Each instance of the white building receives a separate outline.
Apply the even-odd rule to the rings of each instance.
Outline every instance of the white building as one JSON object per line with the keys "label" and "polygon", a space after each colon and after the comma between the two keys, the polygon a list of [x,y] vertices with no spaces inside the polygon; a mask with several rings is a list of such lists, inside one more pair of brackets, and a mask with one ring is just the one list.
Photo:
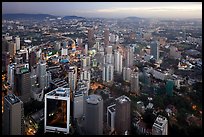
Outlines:
{"label": "white building", "polygon": [[127,82],[130,82],[131,78],[131,74],[132,72],[131,68],[127,67],[124,67],[123,70],[123,80]]}
{"label": "white building", "polygon": [[16,50],[20,50],[21,49],[20,44],[20,37],[16,36],[18,37],[15,37],[16,49]]}
{"label": "white building", "polygon": [[115,108],[116,104],[114,104],[107,107],[107,123],[111,130],[112,133],[115,129]]}
{"label": "white building", "polygon": [[103,68],[103,81],[106,82],[112,82],[113,80],[113,65],[111,64],[105,64]]}
{"label": "white building", "polygon": [[[60,87],[56,89],[45,94],[45,99],[44,118],[44,132],[62,132],[65,134],[69,134],[70,116],[70,89],[68,88],[62,88]],[[54,118],[57,117],[57,120]],[[60,122],[60,127],[59,125]]]}
{"label": "white building", "polygon": [[61,55],[63,56],[67,56],[68,54],[68,49],[63,47],[61,50]]}
{"label": "white building", "polygon": [[160,115],[156,118],[156,119],[152,127],[152,135],[168,135],[168,122],[167,118]]}
{"label": "white building", "polygon": [[10,86],[13,90],[14,84],[14,76],[15,64],[10,64],[8,65],[7,76],[7,81],[10,85]]}
{"label": "white building", "polygon": [[77,82],[77,66],[72,66],[69,68],[68,75],[68,80],[69,86],[71,91],[75,91]]}
{"label": "white building", "polygon": [[89,70],[83,69],[80,73],[80,80],[84,81],[85,79],[87,81],[87,85],[88,87],[86,88],[90,89],[91,75],[91,71]]}
{"label": "white building", "polygon": [[115,71],[120,74],[122,73],[123,61],[123,57],[121,53],[119,51],[115,50],[114,53],[114,71]]}

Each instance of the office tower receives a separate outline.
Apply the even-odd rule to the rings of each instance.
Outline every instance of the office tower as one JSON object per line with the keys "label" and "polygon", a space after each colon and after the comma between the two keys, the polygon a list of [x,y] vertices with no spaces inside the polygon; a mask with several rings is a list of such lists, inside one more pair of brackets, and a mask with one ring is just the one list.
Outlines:
{"label": "office tower", "polygon": [[95,29],[91,28],[89,29],[88,30],[88,45],[91,47],[93,47],[95,41],[94,34],[94,30]]}
{"label": "office tower", "polygon": [[131,78],[132,69],[128,67],[124,67],[123,70],[123,80],[127,82],[130,82]]}
{"label": "office tower", "polygon": [[31,92],[30,75],[29,68],[23,67],[17,68],[16,66],[16,73],[14,73],[14,91],[15,95],[19,97],[22,102],[25,103],[29,101],[30,101]]}
{"label": "office tower", "polygon": [[115,129],[115,108],[116,104],[114,104],[107,107],[107,121],[108,127],[110,127],[112,133]]}
{"label": "office tower", "polygon": [[123,63],[122,60],[123,62],[123,57],[121,53],[119,51],[115,50],[114,53],[114,71],[116,71],[116,73],[121,74],[122,72]]}
{"label": "office tower", "polygon": [[15,68],[15,64],[10,64],[8,65],[7,76],[7,81],[12,89],[14,88],[14,74]]}
{"label": "office tower", "polygon": [[91,94],[93,95],[90,95],[86,98],[85,103],[85,128],[86,134],[91,135],[102,135],[103,133],[103,100],[101,96],[99,95]]}
{"label": "office tower", "polygon": [[10,44],[9,42],[9,45],[8,50],[11,58],[13,58],[14,57],[16,53],[16,47],[17,49],[16,44],[16,43],[11,42]]}
{"label": "office tower", "polygon": [[33,51],[32,50],[29,54],[29,62],[30,68],[36,65],[37,63],[37,56],[35,52]]}
{"label": "office tower", "polygon": [[160,115],[156,118],[156,119],[152,127],[152,135],[168,135],[168,122],[167,118]]}
{"label": "office tower", "polygon": [[167,95],[172,96],[173,94],[174,81],[170,79],[167,79],[166,84],[166,88],[165,86],[167,94]]}
{"label": "office tower", "polygon": [[117,134],[120,135],[125,135],[126,133],[129,134],[130,132],[130,126],[131,122],[130,124],[131,116],[130,114],[131,110],[130,109],[131,105],[131,101],[127,96],[123,95],[115,99],[116,101],[115,114],[116,112],[115,121],[115,129]]}
{"label": "office tower", "polygon": [[106,49],[106,54],[112,54],[112,46],[107,46]]}
{"label": "office tower", "polygon": [[38,65],[38,75],[40,87],[42,89],[44,89],[46,85],[46,62],[42,60],[41,60]]}
{"label": "office tower", "polygon": [[74,97],[73,108],[74,106],[73,110],[73,114],[74,118],[79,118],[83,116],[84,112],[84,108],[85,98],[86,98],[88,94],[87,95],[88,90],[87,92],[87,87],[78,87],[78,88],[74,94]]}
{"label": "office tower", "polygon": [[84,49],[84,54],[87,55],[88,55],[88,44],[85,44]]}
{"label": "office tower", "polygon": [[85,56],[83,57],[81,63],[82,61],[82,66],[81,64],[82,68],[89,68],[91,63],[90,56]]}
{"label": "office tower", "polygon": [[108,46],[109,44],[109,29],[107,27],[104,32],[104,42],[105,46]]}
{"label": "office tower", "polygon": [[106,82],[112,82],[113,80],[113,65],[111,64],[105,64],[103,68],[103,81]]}
{"label": "office tower", "polygon": [[20,37],[16,36],[18,37],[15,37],[16,49],[16,50],[20,50],[21,49],[20,44]]}
{"label": "office tower", "polygon": [[2,52],[2,72],[7,71],[8,70],[8,66],[10,63],[10,57],[9,52]]}
{"label": "office tower", "polygon": [[88,90],[90,88],[91,76],[91,71],[86,69],[82,69],[80,73],[80,80],[83,80],[81,81],[86,80],[87,80],[88,84],[87,82],[88,86],[87,84],[88,88],[87,86]]}
{"label": "office tower", "polygon": [[133,51],[133,47],[129,46],[128,48],[127,46],[126,55],[126,67],[131,67],[129,68],[133,67],[134,56]]}
{"label": "office tower", "polygon": [[154,55],[153,56],[157,61],[159,58],[159,43],[158,45],[156,41],[152,41],[150,44],[150,55]]}
{"label": "office tower", "polygon": [[111,32],[110,37],[110,41],[111,43],[115,43],[116,42],[116,38],[115,34],[112,34]]}
{"label": "office tower", "polygon": [[68,72],[68,81],[70,89],[71,92],[75,91],[76,87],[77,77],[77,66],[70,66]]}
{"label": "office tower", "polygon": [[59,87],[45,94],[45,99],[44,118],[44,132],[61,132],[65,134],[69,134],[70,115],[70,90],[69,88],[65,88]]}
{"label": "office tower", "polygon": [[23,103],[18,97],[13,94],[10,94],[4,97],[4,105],[3,120],[2,118],[3,125],[2,127],[3,131],[3,135],[23,135],[25,134],[24,121],[24,110]]}
{"label": "office tower", "polygon": [[137,72],[133,72],[131,75],[131,91],[130,89],[131,93],[133,93],[137,95],[139,95],[139,88],[140,90],[139,83],[139,73]]}

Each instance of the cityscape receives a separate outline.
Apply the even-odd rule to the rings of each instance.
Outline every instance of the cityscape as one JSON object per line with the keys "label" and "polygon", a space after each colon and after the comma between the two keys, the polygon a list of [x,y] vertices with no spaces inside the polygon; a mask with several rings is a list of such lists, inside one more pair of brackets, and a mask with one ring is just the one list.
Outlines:
{"label": "cityscape", "polygon": [[2,135],[9,135],[123,135],[202,135],[202,2],[77,2],[2,2],[2,127]]}

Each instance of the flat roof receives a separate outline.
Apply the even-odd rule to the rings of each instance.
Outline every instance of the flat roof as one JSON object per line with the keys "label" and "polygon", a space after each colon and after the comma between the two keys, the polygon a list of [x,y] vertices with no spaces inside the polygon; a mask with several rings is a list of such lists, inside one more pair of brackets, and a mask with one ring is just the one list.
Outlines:
{"label": "flat roof", "polygon": [[59,96],[64,97],[69,96],[70,92],[70,89],[68,88],[59,87],[53,90],[46,94],[49,96]]}
{"label": "flat roof", "polygon": [[125,102],[130,102],[131,101],[127,96],[123,95],[119,97],[115,99],[115,100],[120,102],[121,104]]}
{"label": "flat roof", "polygon": [[17,102],[21,102],[21,101],[18,97],[13,94],[10,94],[4,97],[9,103],[13,105],[14,104],[19,103]]}
{"label": "flat roof", "polygon": [[102,99],[103,98],[99,95],[94,94],[90,95],[89,95],[86,100],[88,102],[86,103],[93,104],[98,104]]}

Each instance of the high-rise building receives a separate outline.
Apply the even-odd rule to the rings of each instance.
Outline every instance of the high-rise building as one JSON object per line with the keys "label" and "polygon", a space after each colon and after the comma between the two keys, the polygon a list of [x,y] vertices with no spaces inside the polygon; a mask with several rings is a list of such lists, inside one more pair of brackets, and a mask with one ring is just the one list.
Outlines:
{"label": "high-rise building", "polygon": [[181,58],[181,53],[182,52],[178,51],[177,47],[173,46],[170,46],[170,58],[177,59]]}
{"label": "high-rise building", "polygon": [[104,62],[102,63],[107,64],[105,63],[109,64],[113,64],[114,61],[113,54],[108,54],[104,55]]}
{"label": "high-rise building", "polygon": [[113,65],[111,64],[105,64],[103,68],[103,81],[106,82],[112,82],[113,80]]}
{"label": "high-rise building", "polygon": [[91,28],[89,29],[88,30],[88,45],[91,47],[93,47],[95,41],[94,34],[94,30],[95,29]]}
{"label": "high-rise building", "polygon": [[37,56],[35,52],[33,51],[32,50],[29,54],[29,62],[30,68],[36,65],[37,63]]}
{"label": "high-rise building", "polygon": [[72,92],[74,92],[76,88],[76,83],[77,85],[76,81],[77,83],[77,66],[70,66],[68,72],[68,81],[71,93]]}
{"label": "high-rise building", "polygon": [[140,90],[139,83],[139,73],[137,72],[133,72],[131,75],[131,90],[130,91],[135,94],[138,95],[139,95],[139,88]]}
{"label": "high-rise building", "polygon": [[128,67],[124,67],[123,70],[123,80],[127,82],[130,82],[131,78],[132,69]]}
{"label": "high-rise building", "polygon": [[157,60],[159,59],[159,45],[156,41],[152,41],[150,44],[150,54],[154,56],[153,57]]}
{"label": "high-rise building", "polygon": [[103,133],[103,100],[101,96],[99,95],[94,94],[90,95],[86,98],[85,103],[85,128],[86,134],[91,135],[102,135]]}
{"label": "high-rise building", "polygon": [[2,127],[3,131],[2,130],[3,135],[23,135],[25,134],[24,119],[24,110],[23,103],[18,97],[13,94],[10,94],[4,97],[4,109],[2,121],[3,123]]}
{"label": "high-rise building", "polygon": [[14,73],[14,91],[15,95],[19,97],[20,98],[22,102],[26,103],[26,102],[30,101],[31,93],[30,75],[29,68],[23,67],[19,68],[16,68],[16,73]]}
{"label": "high-rise building", "polygon": [[8,69],[8,65],[10,64],[10,57],[9,52],[2,52],[2,72],[5,71],[9,70]]}
{"label": "high-rise building", "polygon": [[68,88],[63,88],[59,87],[54,90],[49,92],[45,94],[45,99],[44,118],[44,132],[61,132],[65,134],[69,134],[70,114],[70,89]]}
{"label": "high-rise building", "polygon": [[10,64],[8,65],[7,76],[7,81],[10,85],[10,86],[13,90],[14,86],[14,74],[15,68],[15,64]]}
{"label": "high-rise building", "polygon": [[84,47],[84,54],[87,55],[88,55],[88,44],[85,44]]}
{"label": "high-rise building", "polygon": [[90,88],[91,78],[91,71],[86,69],[82,69],[80,73],[80,80],[83,80],[81,81],[86,80],[87,80],[88,84],[87,82],[88,86],[87,84],[88,88],[87,86],[88,90]]}
{"label": "high-rise building", "polygon": [[129,46],[126,51],[126,58],[127,56],[126,61],[126,67],[131,67],[129,68],[133,67],[134,55],[133,51],[134,51],[133,47]]}
{"label": "high-rise building", "polygon": [[20,50],[21,49],[20,44],[20,37],[16,36],[18,37],[15,37],[16,49],[16,50]]}
{"label": "high-rise building", "polygon": [[156,118],[156,119],[152,127],[152,135],[168,135],[168,122],[167,118],[160,115]]}
{"label": "high-rise building", "polygon": [[87,96],[87,89],[86,87],[84,88],[82,87],[78,89],[74,94],[73,110],[73,116],[74,118],[78,118],[82,117],[84,113],[84,109],[85,99]]}
{"label": "high-rise building", "polygon": [[111,130],[112,133],[115,129],[115,108],[116,104],[114,104],[107,107],[107,122],[108,126]]}
{"label": "high-rise building", "polygon": [[108,46],[109,44],[109,29],[107,27],[104,32],[104,42],[105,46]]}
{"label": "high-rise building", "polygon": [[15,56],[16,52],[16,43],[9,43],[9,48],[8,48],[10,55],[11,59],[12,58]]}
{"label": "high-rise building", "polygon": [[85,56],[83,57],[81,63],[82,61],[82,66],[81,64],[82,68],[89,68],[91,63],[90,56]]}
{"label": "high-rise building", "polygon": [[119,51],[115,50],[114,53],[114,71],[118,73],[119,74],[123,73],[122,72],[123,63],[122,60],[123,62],[123,57],[121,53]]}
{"label": "high-rise building", "polygon": [[40,88],[43,89],[46,87],[46,72],[47,74],[46,69],[46,62],[42,60],[41,60],[38,65],[38,76],[39,80]]}
{"label": "high-rise building", "polygon": [[116,112],[115,121],[115,129],[117,134],[119,135],[123,135],[128,134],[130,133],[131,117],[130,112],[131,112],[130,108],[131,110],[131,101],[127,96],[123,95],[124,96],[121,96],[115,99],[116,101],[115,114]]}
{"label": "high-rise building", "polygon": [[106,54],[112,54],[112,46],[107,46],[106,49]]}

